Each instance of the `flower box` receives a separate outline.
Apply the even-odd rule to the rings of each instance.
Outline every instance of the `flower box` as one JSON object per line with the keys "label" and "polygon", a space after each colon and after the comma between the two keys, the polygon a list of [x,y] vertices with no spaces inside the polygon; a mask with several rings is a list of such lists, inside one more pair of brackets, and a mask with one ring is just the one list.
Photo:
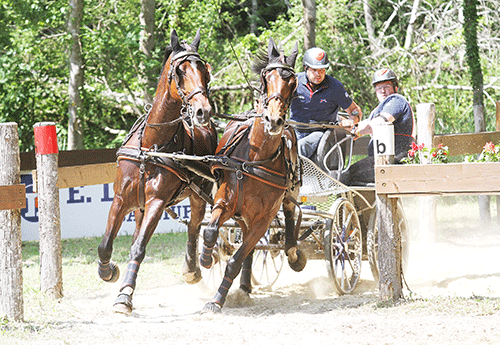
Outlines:
{"label": "flower box", "polygon": [[383,165],[376,166],[375,169],[376,192],[380,194],[386,194],[390,197],[425,195],[481,194],[500,194],[500,162],[492,163],[460,163],[438,164]]}

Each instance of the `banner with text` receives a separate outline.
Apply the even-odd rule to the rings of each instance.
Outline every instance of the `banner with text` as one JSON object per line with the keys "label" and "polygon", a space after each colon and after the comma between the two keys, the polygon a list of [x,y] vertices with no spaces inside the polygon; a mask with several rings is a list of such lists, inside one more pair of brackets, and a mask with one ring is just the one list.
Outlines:
{"label": "banner with text", "polygon": [[[113,199],[113,184],[101,184],[103,185],[84,186],[59,190],[61,233],[62,238],[93,237],[102,236],[105,232],[109,210]],[[33,192],[32,175],[21,175],[21,183],[26,184],[26,208],[21,209],[22,241],[39,240],[38,217],[38,194]],[[164,211],[155,232],[181,232],[186,231],[186,226],[173,219]],[[135,220],[134,213],[132,212],[125,217],[118,235],[132,235],[135,229]],[[189,200],[186,199],[180,203],[171,207],[181,220],[189,220],[190,214]]]}

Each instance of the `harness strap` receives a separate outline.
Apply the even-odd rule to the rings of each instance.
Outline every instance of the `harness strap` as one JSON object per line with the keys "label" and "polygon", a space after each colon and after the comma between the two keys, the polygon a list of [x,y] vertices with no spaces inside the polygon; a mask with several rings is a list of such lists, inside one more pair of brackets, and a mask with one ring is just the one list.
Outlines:
{"label": "harness strap", "polygon": [[229,158],[223,163],[214,163],[211,168],[212,173],[219,169],[234,172],[237,174],[237,178],[242,179],[238,177],[244,175],[274,187],[285,190],[292,186],[292,181],[289,180],[286,175],[272,170],[263,166],[252,165],[246,166],[245,161],[239,161],[239,159],[227,157]]}

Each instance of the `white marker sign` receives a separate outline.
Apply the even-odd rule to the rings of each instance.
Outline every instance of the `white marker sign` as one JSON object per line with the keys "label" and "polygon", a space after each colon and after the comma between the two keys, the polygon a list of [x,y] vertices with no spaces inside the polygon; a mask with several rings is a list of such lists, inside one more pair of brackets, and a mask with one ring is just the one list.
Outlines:
{"label": "white marker sign", "polygon": [[377,156],[389,156],[395,154],[394,141],[394,127],[392,123],[383,123],[372,127],[373,131],[374,155]]}

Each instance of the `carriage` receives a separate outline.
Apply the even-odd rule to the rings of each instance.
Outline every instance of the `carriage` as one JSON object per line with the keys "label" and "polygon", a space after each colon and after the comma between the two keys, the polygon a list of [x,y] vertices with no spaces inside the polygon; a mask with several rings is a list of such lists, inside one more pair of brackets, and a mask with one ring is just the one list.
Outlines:
{"label": "carriage", "polygon": [[[351,164],[354,141],[352,136],[348,134],[338,141],[336,126],[323,125],[330,128],[324,134],[316,153],[312,158],[300,157],[302,168],[302,184],[299,195],[302,222],[298,233],[299,247],[305,252],[308,259],[325,260],[329,276],[338,294],[348,294],[354,291],[360,277],[362,261],[368,261],[374,280],[378,281],[379,274],[377,262],[378,254],[378,238],[375,189],[374,185],[356,186],[347,186],[338,181],[337,176]],[[285,261],[284,224],[284,216],[281,210],[274,219],[265,235],[255,247],[252,269],[252,284],[264,287],[271,287],[279,276]],[[202,269],[203,280],[199,284],[204,289],[215,289],[220,284],[228,260],[238,248],[242,240],[241,228],[231,219],[221,227],[216,248],[219,261],[209,269]],[[394,223],[401,235],[403,269],[407,265],[409,248],[407,222],[400,199]],[[204,226],[210,217],[210,212],[207,210]],[[338,165],[339,161],[346,162],[343,166]]]}
{"label": "carriage", "polygon": [[[288,258],[288,265],[297,272],[305,268],[307,257],[315,258],[322,252],[329,264],[329,271],[340,293],[352,292],[358,282],[363,252],[363,238],[368,238],[366,251],[373,261],[372,270],[376,269],[376,234],[373,189],[359,190],[342,185],[334,177],[345,166],[342,146],[348,140],[330,140],[330,136],[321,141],[316,163],[298,157],[295,131],[290,129],[286,117],[297,83],[294,67],[298,51],[298,44],[287,57],[270,37],[267,53],[259,54],[252,68],[261,78],[260,97],[248,117],[229,122],[219,142],[210,117],[212,110],[208,97],[211,66],[197,54],[200,38],[199,29],[191,45],[179,40],[174,29],[171,35],[171,44],[166,50],[164,67],[157,90],[155,101],[148,113],[134,125],[121,147],[117,150],[118,168],[114,186],[115,194],[108,218],[105,234],[98,248],[98,274],[105,282],[116,282],[120,273],[119,268],[111,259],[113,243],[123,218],[128,212],[135,210],[136,226],[125,276],[113,308],[115,312],[130,314],[133,308],[132,301],[140,265],[145,255],[145,249],[164,210],[186,198],[190,199],[191,211],[185,260],[182,270],[184,280],[193,285],[202,279],[200,266],[209,269],[206,280],[219,274],[215,282],[220,285],[212,301],[206,304],[202,312],[220,312],[233,281],[241,271],[240,288],[249,293],[255,283],[273,283],[282,267],[284,253]],[[402,212],[397,223],[401,232],[406,233],[406,224]],[[200,233],[204,215],[211,216]],[[212,199],[210,192],[215,181],[218,187]],[[211,212],[205,212],[205,204],[212,204]],[[330,165],[336,162],[341,162],[336,169]]]}

